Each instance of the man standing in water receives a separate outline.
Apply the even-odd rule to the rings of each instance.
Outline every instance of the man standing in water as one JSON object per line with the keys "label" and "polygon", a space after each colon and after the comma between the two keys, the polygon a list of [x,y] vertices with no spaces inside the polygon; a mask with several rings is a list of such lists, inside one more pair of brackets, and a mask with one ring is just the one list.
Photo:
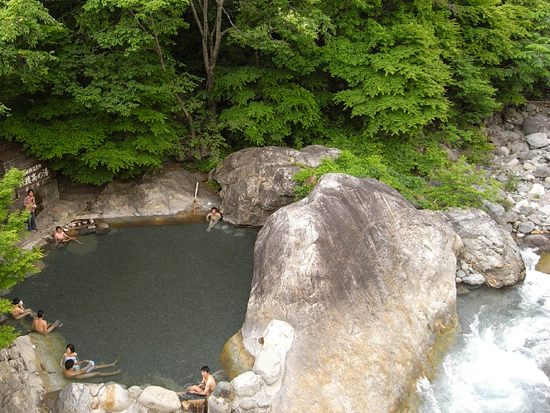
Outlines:
{"label": "man standing in water", "polygon": [[196,406],[204,406],[206,399],[214,390],[216,386],[216,382],[212,375],[210,375],[208,366],[203,366],[201,370],[202,380],[200,384],[191,386],[186,389],[186,391],[177,393],[180,398],[182,402],[182,407],[188,410],[191,405]]}
{"label": "man standing in water", "polygon": [[33,319],[32,328],[34,329],[39,333],[43,335],[47,338],[50,332],[57,327],[61,327],[63,325],[57,320],[53,323],[47,323],[43,318],[44,314],[44,310],[37,310],[37,318]]}

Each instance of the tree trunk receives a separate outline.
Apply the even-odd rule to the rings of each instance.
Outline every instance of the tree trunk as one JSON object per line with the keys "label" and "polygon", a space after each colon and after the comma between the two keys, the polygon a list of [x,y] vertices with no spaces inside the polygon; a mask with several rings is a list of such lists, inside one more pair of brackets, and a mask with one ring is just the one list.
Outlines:
{"label": "tree trunk", "polygon": [[215,84],[215,69],[221,46],[222,37],[227,33],[228,29],[222,31],[222,19],[224,11],[224,0],[214,0],[216,3],[216,15],[211,28],[208,18],[209,0],[189,0],[191,9],[202,38],[202,52],[206,75],[207,109],[215,115],[216,113],[216,107],[214,99],[210,96]]}

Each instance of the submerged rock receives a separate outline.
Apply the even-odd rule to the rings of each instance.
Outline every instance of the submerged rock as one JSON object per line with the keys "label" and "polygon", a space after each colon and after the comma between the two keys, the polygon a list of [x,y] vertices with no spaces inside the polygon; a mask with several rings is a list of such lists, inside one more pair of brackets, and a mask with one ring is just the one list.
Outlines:
{"label": "submerged rock", "polygon": [[[284,360],[284,384],[272,400],[272,412],[397,411],[407,400],[416,380],[430,365],[430,357],[437,336],[456,324],[455,255],[461,247],[460,240],[448,225],[431,211],[418,211],[391,187],[371,179],[362,179],[340,174],[325,174],[307,198],[279,210],[269,217],[259,234],[255,249],[255,265],[252,289],[242,333],[244,346],[256,358],[262,350],[266,326],[274,319],[285,321],[295,329],[294,340]],[[238,391],[256,386],[252,379],[247,385],[239,383]],[[276,365],[272,359],[260,361],[266,364]]]}
{"label": "submerged rock", "polygon": [[104,222],[99,222],[96,226],[96,227],[95,231],[97,235],[102,235],[107,233],[110,231],[110,227],[108,223]]}
{"label": "submerged rock", "polygon": [[319,166],[324,158],[336,159],[339,153],[339,149],[316,146],[308,146],[300,151],[292,149],[276,147],[248,148],[234,153],[225,158],[222,166],[215,169],[212,174],[213,178],[221,185],[222,209],[224,220],[237,225],[262,226],[267,217],[282,206],[293,203],[295,195],[294,188],[297,183],[291,179],[301,169],[299,163],[314,168]]}

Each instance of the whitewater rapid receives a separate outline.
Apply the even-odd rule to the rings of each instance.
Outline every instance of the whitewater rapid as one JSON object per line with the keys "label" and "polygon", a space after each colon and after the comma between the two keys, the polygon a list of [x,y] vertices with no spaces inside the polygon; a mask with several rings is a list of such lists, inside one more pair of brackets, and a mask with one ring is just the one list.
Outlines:
{"label": "whitewater rapid", "polygon": [[443,359],[432,382],[423,377],[417,384],[417,391],[421,399],[420,413],[532,413],[550,412],[550,275],[536,271],[535,266],[540,257],[530,250],[521,252],[527,269],[525,283],[511,289],[499,291],[486,288],[474,290],[458,299],[458,310],[461,329],[455,343]]}

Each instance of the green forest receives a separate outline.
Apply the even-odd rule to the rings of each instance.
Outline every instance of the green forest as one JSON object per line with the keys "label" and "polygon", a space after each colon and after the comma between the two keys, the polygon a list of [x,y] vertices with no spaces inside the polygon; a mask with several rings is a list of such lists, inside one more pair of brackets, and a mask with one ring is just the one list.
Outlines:
{"label": "green forest", "polygon": [[[485,162],[492,146],[482,130],[484,119],[505,105],[548,98],[550,89],[550,2],[543,0],[389,0],[239,0],[0,0],[0,139],[20,142],[27,153],[50,162],[51,167],[79,182],[98,185],[158,169],[170,158],[188,161],[188,168],[206,171],[216,166],[227,154],[246,147],[272,145],[297,148],[316,143],[344,150],[338,161],[327,161],[315,171],[305,169],[294,178],[301,182],[325,172],[342,172],[379,179],[393,186],[420,208],[440,208],[452,205],[479,205],[481,197],[494,198],[495,184],[476,166]],[[450,162],[446,149],[459,149],[463,156],[456,163]],[[298,195],[304,195],[310,187],[301,185]]]}

